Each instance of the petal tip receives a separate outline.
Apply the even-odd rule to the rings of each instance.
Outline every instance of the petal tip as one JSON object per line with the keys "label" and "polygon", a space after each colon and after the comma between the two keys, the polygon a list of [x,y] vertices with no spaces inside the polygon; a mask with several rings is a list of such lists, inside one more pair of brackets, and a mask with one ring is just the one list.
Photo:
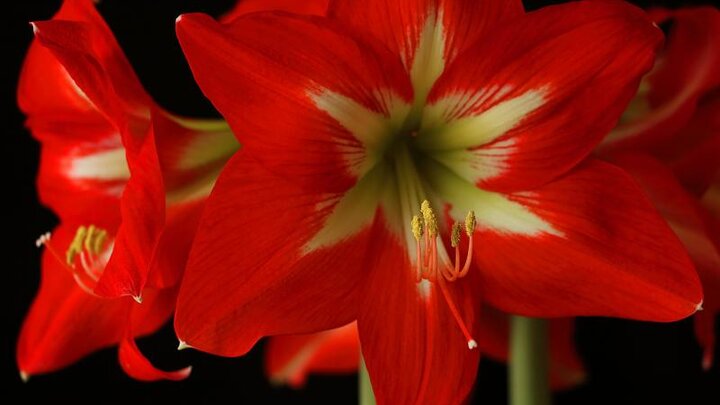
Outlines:
{"label": "petal tip", "polygon": [[701,300],[700,302],[694,305],[694,311],[693,313],[701,311],[703,311],[704,308],[703,307],[704,300]]}
{"label": "petal tip", "polygon": [[20,370],[19,373],[20,378],[23,383],[27,383],[28,382],[30,378],[30,374],[22,370]]}
{"label": "petal tip", "polygon": [[190,376],[190,375],[192,371],[192,366],[188,366],[184,368],[179,370],[176,372],[179,379],[184,379]]}
{"label": "petal tip", "polygon": [[179,350],[191,349],[192,347],[184,341],[180,340],[177,348],[177,350],[181,351]]}
{"label": "petal tip", "polygon": [[194,22],[197,22],[203,19],[208,19],[212,20],[212,18],[202,13],[185,13],[178,16],[175,21],[177,26],[181,26],[191,24]]}
{"label": "petal tip", "polygon": [[708,372],[712,367],[712,363],[713,363],[712,359],[707,356],[703,356],[701,364],[702,368],[703,371]]}

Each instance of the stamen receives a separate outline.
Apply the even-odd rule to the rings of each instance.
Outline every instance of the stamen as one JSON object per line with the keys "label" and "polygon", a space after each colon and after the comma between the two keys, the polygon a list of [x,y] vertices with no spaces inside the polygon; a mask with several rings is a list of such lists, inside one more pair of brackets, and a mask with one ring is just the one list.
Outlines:
{"label": "stamen", "polygon": [[421,205],[421,212],[423,216],[425,223],[425,227],[428,234],[432,237],[437,235],[438,231],[437,219],[433,210],[430,206],[429,200],[424,200]]}
{"label": "stamen", "polygon": [[83,244],[86,238],[87,230],[84,226],[80,226],[77,230],[75,235],[66,252],[66,261],[69,266],[74,266],[74,263],[77,256],[79,254],[83,251]]}
{"label": "stamen", "polygon": [[412,232],[416,240],[420,241],[419,240],[423,235],[424,231],[423,227],[423,223],[421,222],[419,217],[416,215],[414,215],[411,222]]}
{"label": "stamen", "polygon": [[423,272],[423,264],[421,250],[420,239],[423,235],[424,232],[423,225],[420,219],[417,215],[414,215],[411,221],[411,227],[413,235],[416,240],[416,282],[420,282],[422,280]]}
{"label": "stamen", "polygon": [[[474,232],[476,225],[476,220],[475,216],[474,211],[470,210],[467,215],[465,221],[465,230],[468,237],[468,248],[466,257],[465,262],[463,267],[460,271],[458,275],[459,278],[465,277],[469,270],[471,264],[473,248],[473,239]],[[458,262],[459,258],[460,257],[456,256],[456,267]],[[457,250],[456,253],[460,253]]]}
{"label": "stamen", "polygon": [[435,282],[437,277],[438,264],[437,256],[438,258],[437,251],[437,244],[433,237],[433,242],[431,245],[431,257],[429,275],[429,281]]}
{"label": "stamen", "polygon": [[460,224],[456,222],[454,222],[452,227],[451,238],[451,246],[455,248],[459,247],[461,232]]}
{"label": "stamen", "polygon": [[468,237],[472,237],[476,224],[476,220],[475,215],[473,210],[470,210],[467,215],[465,221],[465,227],[466,233]]}
{"label": "stamen", "polygon": [[[422,278],[438,284],[446,303],[467,341],[468,348],[472,350],[477,347],[477,343],[472,337],[462,317],[445,286],[445,282],[452,282],[467,275],[471,264],[473,247],[473,236],[476,224],[475,216],[473,211],[469,211],[464,222],[465,233],[468,238],[468,248],[462,268],[460,268],[460,242],[462,235],[462,225],[456,221],[452,226],[450,238],[450,244],[455,250],[455,260],[453,264],[447,256],[442,243],[438,243],[438,223],[434,212],[428,200],[424,200],[420,208],[422,220],[416,214],[411,221],[411,228],[416,241],[417,257],[416,282],[420,282]],[[443,262],[440,266],[438,249],[442,249]]]}
{"label": "stamen", "polygon": [[51,233],[49,232],[45,232],[47,233],[42,234],[36,241],[35,243],[38,248],[42,247],[44,245],[49,242],[51,237]]}
{"label": "stamen", "polygon": [[51,238],[50,232],[43,235],[36,241],[36,246],[40,247],[44,246],[51,255],[65,268],[71,273],[77,285],[83,290],[89,294],[95,296],[94,287],[102,273],[105,263],[102,262],[101,254],[107,249],[108,241],[108,232],[91,224],[89,227],[82,226],[78,227],[76,233],[65,252],[65,258],[62,257],[50,242]]}
{"label": "stamen", "polygon": [[471,350],[477,347],[477,343],[471,335],[466,325],[450,296],[442,279],[438,284],[446,302],[452,314],[466,339],[468,347]]}
{"label": "stamen", "polygon": [[421,247],[419,239],[417,240],[416,241],[416,282],[420,282],[422,280],[423,276],[423,265],[422,258]]}
{"label": "stamen", "polygon": [[67,265],[58,253],[52,246],[50,243],[51,239],[51,232],[47,232],[40,236],[36,241],[36,247],[40,248],[45,247],[56,260],[60,263],[67,267]]}

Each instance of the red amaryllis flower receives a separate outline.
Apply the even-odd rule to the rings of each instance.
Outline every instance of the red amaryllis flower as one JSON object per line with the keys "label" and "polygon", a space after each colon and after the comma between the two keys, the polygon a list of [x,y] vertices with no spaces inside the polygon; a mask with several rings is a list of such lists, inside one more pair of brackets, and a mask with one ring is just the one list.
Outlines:
{"label": "red amaryllis flower", "polygon": [[720,167],[720,96],[720,50],[717,45],[717,39],[720,35],[720,12],[710,6],[675,10],[656,9],[649,13],[659,23],[672,22],[666,47],[660,55],[655,68],[644,79],[639,91],[618,125],[597,149],[600,155],[627,170],[638,181],[685,246],[696,266],[705,291],[704,311],[695,316],[697,337],[704,348],[703,367],[711,367],[714,350],[714,319],[720,308],[720,253],[713,239],[712,216],[699,201],[709,188]]}
{"label": "red amaryllis flower", "polygon": [[261,13],[241,17],[224,26],[203,15],[185,15],[178,20],[178,36],[199,84],[229,122],[245,147],[228,162],[208,201],[188,263],[175,317],[177,336],[192,347],[227,356],[243,355],[264,335],[313,332],[343,325],[355,319],[376,397],[380,403],[459,402],[466,396],[475,378],[478,356],[474,348],[480,300],[487,300],[504,311],[533,316],[604,315],[667,321],[693,314],[702,299],[698,279],[680,244],[629,177],[609,164],[584,159],[616,121],[652,61],[661,35],[642,12],[621,2],[576,2],[525,14],[519,1],[435,1],[371,2],[331,1],[327,18]]}
{"label": "red amaryllis flower", "polygon": [[[137,349],[133,337],[155,331],[173,312],[178,283],[202,203],[226,157],[238,147],[226,126],[216,128],[171,117],[156,107],[141,85],[110,31],[89,0],[67,0],[52,21],[33,23],[36,38],[30,48],[21,74],[18,95],[19,106],[28,115],[27,126],[43,146],[38,185],[41,200],[59,215],[61,223],[52,237],[44,235],[37,243],[46,247],[41,288],[24,323],[18,343],[17,362],[23,375],[42,373],[62,368],[96,349],[120,342],[120,363],[128,374],[142,380],[186,378],[190,368],[167,373],[153,368]],[[105,299],[97,296],[126,296],[133,296],[139,305],[128,297]]]}
{"label": "red amaryllis flower", "polygon": [[[272,336],[266,346],[265,365],[268,378],[274,382],[287,384],[295,388],[302,387],[310,374],[344,374],[358,372],[360,346],[358,338],[356,322],[342,327],[313,334]],[[572,339],[574,335],[574,324],[568,317],[550,321],[550,384],[553,389],[561,390],[571,388],[584,381],[585,377],[584,367],[576,352]],[[480,322],[484,331],[478,338],[478,346],[482,354],[486,354],[497,361],[507,362],[509,355],[509,324],[507,315],[488,307],[481,314]],[[249,13],[261,11],[283,11],[299,14],[327,16],[328,0],[297,1],[293,0],[240,0],[231,10],[220,18],[220,22],[229,22],[238,17]]]}

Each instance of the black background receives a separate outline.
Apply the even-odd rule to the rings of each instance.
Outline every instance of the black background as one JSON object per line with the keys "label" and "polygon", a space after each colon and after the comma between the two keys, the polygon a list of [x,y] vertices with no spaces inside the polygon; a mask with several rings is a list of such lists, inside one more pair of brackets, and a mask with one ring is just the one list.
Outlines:
{"label": "black background", "polygon": [[[0,251],[0,295],[3,299],[2,320],[2,396],[27,403],[37,399],[78,403],[120,403],[143,404],[172,402],[178,403],[352,403],[356,401],[356,376],[311,377],[304,390],[271,386],[262,375],[262,344],[245,357],[236,359],[219,358],[191,351],[177,352],[174,334],[170,325],[151,337],[140,340],[139,346],[158,366],[172,368],[193,364],[192,377],[183,382],[138,383],[125,376],[118,365],[114,348],[103,350],[60,372],[32,377],[28,384],[20,381],[14,358],[15,345],[20,325],[39,283],[39,252],[33,244],[37,236],[55,226],[56,220],[50,212],[38,204],[34,187],[39,147],[23,127],[23,117],[16,107],[15,88],[21,62],[32,37],[29,21],[49,19],[59,6],[59,1],[24,1],[3,2],[0,12],[2,30],[0,54],[2,58],[0,144],[3,245]],[[611,319],[588,318],[578,320],[576,343],[589,371],[589,381],[579,388],[555,395],[555,404],[720,404],[720,366],[707,373],[700,370],[700,351],[694,339],[690,320],[664,325]],[[98,7],[117,37],[145,87],[159,104],[178,114],[193,116],[216,116],[215,112],[196,87],[174,36],[174,17],[184,12],[201,11],[217,15],[231,6],[232,0],[161,1],[157,0],[103,0]],[[480,369],[472,402],[492,405],[506,403],[506,366],[483,359]],[[711,3],[707,1],[638,1],[641,6],[656,4],[676,7],[681,5]],[[525,1],[530,9],[552,2],[546,1]],[[403,370],[387,370],[389,374]]]}

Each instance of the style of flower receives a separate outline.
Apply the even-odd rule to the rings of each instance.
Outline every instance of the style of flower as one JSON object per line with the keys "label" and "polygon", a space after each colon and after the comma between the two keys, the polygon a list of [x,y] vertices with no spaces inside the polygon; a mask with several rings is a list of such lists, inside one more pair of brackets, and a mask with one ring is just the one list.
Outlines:
{"label": "style of flower", "polygon": [[119,343],[119,361],[126,373],[139,380],[180,379],[188,376],[190,368],[166,373],[154,368],[138,349],[133,338],[155,331],[172,316],[180,277],[204,200],[227,157],[238,148],[227,126],[176,118],[161,110],[147,95],[110,31],[89,0],[66,0],[53,20],[32,23],[36,37],[27,54],[19,82],[18,103],[27,117],[27,126],[43,147],[37,187],[42,201],[60,217],[60,227],[38,239],[38,246],[44,246],[41,287],[23,325],[17,346],[17,360],[22,378],[63,368],[99,348]]}
{"label": "style of flower", "polygon": [[[182,15],[177,22],[178,37],[199,85],[231,125],[244,147],[229,160],[209,198],[191,252],[176,311],[176,331],[183,344],[225,356],[243,355],[263,336],[326,330],[356,320],[364,356],[378,403],[459,403],[466,397],[474,381],[478,359],[475,336],[481,333],[477,312],[484,300],[503,311],[530,316],[604,315],[659,321],[672,321],[695,313],[702,300],[699,282],[686,252],[631,178],[613,166],[587,157],[633,97],[641,76],[651,67],[662,34],[641,11],[621,2],[575,2],[524,14],[520,1],[331,1],[327,18],[274,13],[252,13],[224,26],[203,15]],[[477,225],[452,232],[473,211]]]}

